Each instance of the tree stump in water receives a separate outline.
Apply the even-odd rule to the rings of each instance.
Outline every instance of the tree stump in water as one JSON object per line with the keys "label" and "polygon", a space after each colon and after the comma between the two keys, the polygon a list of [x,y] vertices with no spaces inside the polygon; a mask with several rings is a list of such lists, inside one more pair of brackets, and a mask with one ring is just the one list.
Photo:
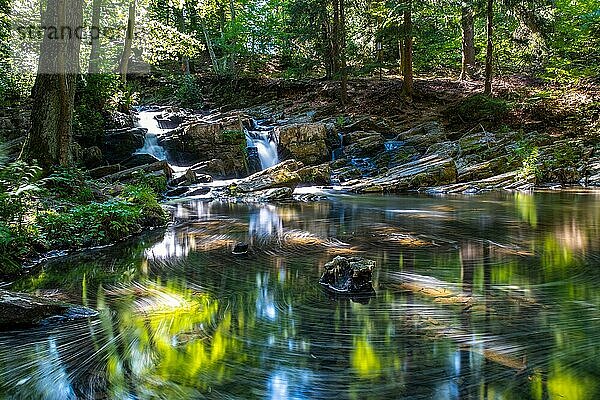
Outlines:
{"label": "tree stump in water", "polygon": [[372,280],[372,272],[376,263],[374,261],[356,257],[347,257],[339,256],[325,265],[325,270],[320,278],[319,283],[335,293],[342,294],[356,294],[373,293]]}

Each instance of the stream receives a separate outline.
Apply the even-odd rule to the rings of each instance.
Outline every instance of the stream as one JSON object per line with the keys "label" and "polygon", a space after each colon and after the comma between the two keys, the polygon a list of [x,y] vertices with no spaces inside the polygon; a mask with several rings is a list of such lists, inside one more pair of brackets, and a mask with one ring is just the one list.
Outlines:
{"label": "stream", "polygon": [[[598,193],[496,193],[477,196],[375,196],[326,193],[328,200],[310,203],[270,204],[238,204],[182,199],[169,203],[173,211],[172,225],[116,245],[53,260],[10,285],[11,290],[37,293],[96,308],[100,314],[95,318],[0,333],[0,398],[15,399],[327,399],[544,399],[548,398],[593,399],[600,398],[600,241],[600,205]],[[324,264],[338,255],[359,256],[377,261],[373,279],[375,295],[370,298],[333,297],[317,284]],[[248,242],[252,251],[246,256],[231,255],[236,242]]]}

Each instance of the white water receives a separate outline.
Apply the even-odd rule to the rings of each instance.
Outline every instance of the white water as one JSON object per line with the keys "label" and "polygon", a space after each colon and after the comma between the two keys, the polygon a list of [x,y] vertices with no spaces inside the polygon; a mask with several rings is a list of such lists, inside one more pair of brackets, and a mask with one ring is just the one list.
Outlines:
{"label": "white water", "polygon": [[140,111],[138,115],[140,120],[135,124],[139,127],[147,129],[147,132],[145,138],[144,146],[136,151],[135,154],[149,154],[154,156],[160,160],[167,160],[166,150],[158,143],[157,135],[165,131],[159,127],[155,116],[161,114],[160,112]]}
{"label": "white water", "polygon": [[278,149],[277,151],[278,144],[274,137],[272,134],[272,130],[255,130],[246,132],[247,147],[255,147],[257,148],[261,166],[263,170],[271,167],[279,163]]}

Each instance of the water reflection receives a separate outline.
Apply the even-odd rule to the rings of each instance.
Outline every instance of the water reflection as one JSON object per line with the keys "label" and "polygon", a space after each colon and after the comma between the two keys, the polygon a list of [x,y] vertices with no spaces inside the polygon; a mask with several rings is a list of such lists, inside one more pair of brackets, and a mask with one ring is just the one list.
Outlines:
{"label": "water reflection", "polygon": [[[600,325],[600,244],[597,239],[600,226],[600,205],[594,197],[568,194],[497,194],[479,197],[358,197],[336,196],[329,201],[307,204],[251,205],[196,201],[176,203],[174,223],[166,230],[118,246],[49,262],[44,268],[12,284],[15,290],[50,293],[100,309],[99,318],[0,334],[0,398],[274,398],[409,399],[547,399],[552,398],[595,399],[600,395],[600,347],[598,336]],[[324,264],[338,254],[362,255],[378,261],[373,283],[378,295],[366,304],[328,297],[317,283]],[[252,254],[242,259],[231,254],[232,245],[240,241],[252,244]]]}

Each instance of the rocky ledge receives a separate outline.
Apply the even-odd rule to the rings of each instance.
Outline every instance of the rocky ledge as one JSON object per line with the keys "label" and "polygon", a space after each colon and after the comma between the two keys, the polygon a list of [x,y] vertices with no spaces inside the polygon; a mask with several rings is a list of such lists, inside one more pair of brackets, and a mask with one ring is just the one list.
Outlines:
{"label": "rocky ledge", "polygon": [[18,293],[0,289],[0,330],[7,329],[12,329],[16,327],[31,326],[47,323],[93,317],[97,315],[96,311],[89,308],[60,302],[22,293]]}

